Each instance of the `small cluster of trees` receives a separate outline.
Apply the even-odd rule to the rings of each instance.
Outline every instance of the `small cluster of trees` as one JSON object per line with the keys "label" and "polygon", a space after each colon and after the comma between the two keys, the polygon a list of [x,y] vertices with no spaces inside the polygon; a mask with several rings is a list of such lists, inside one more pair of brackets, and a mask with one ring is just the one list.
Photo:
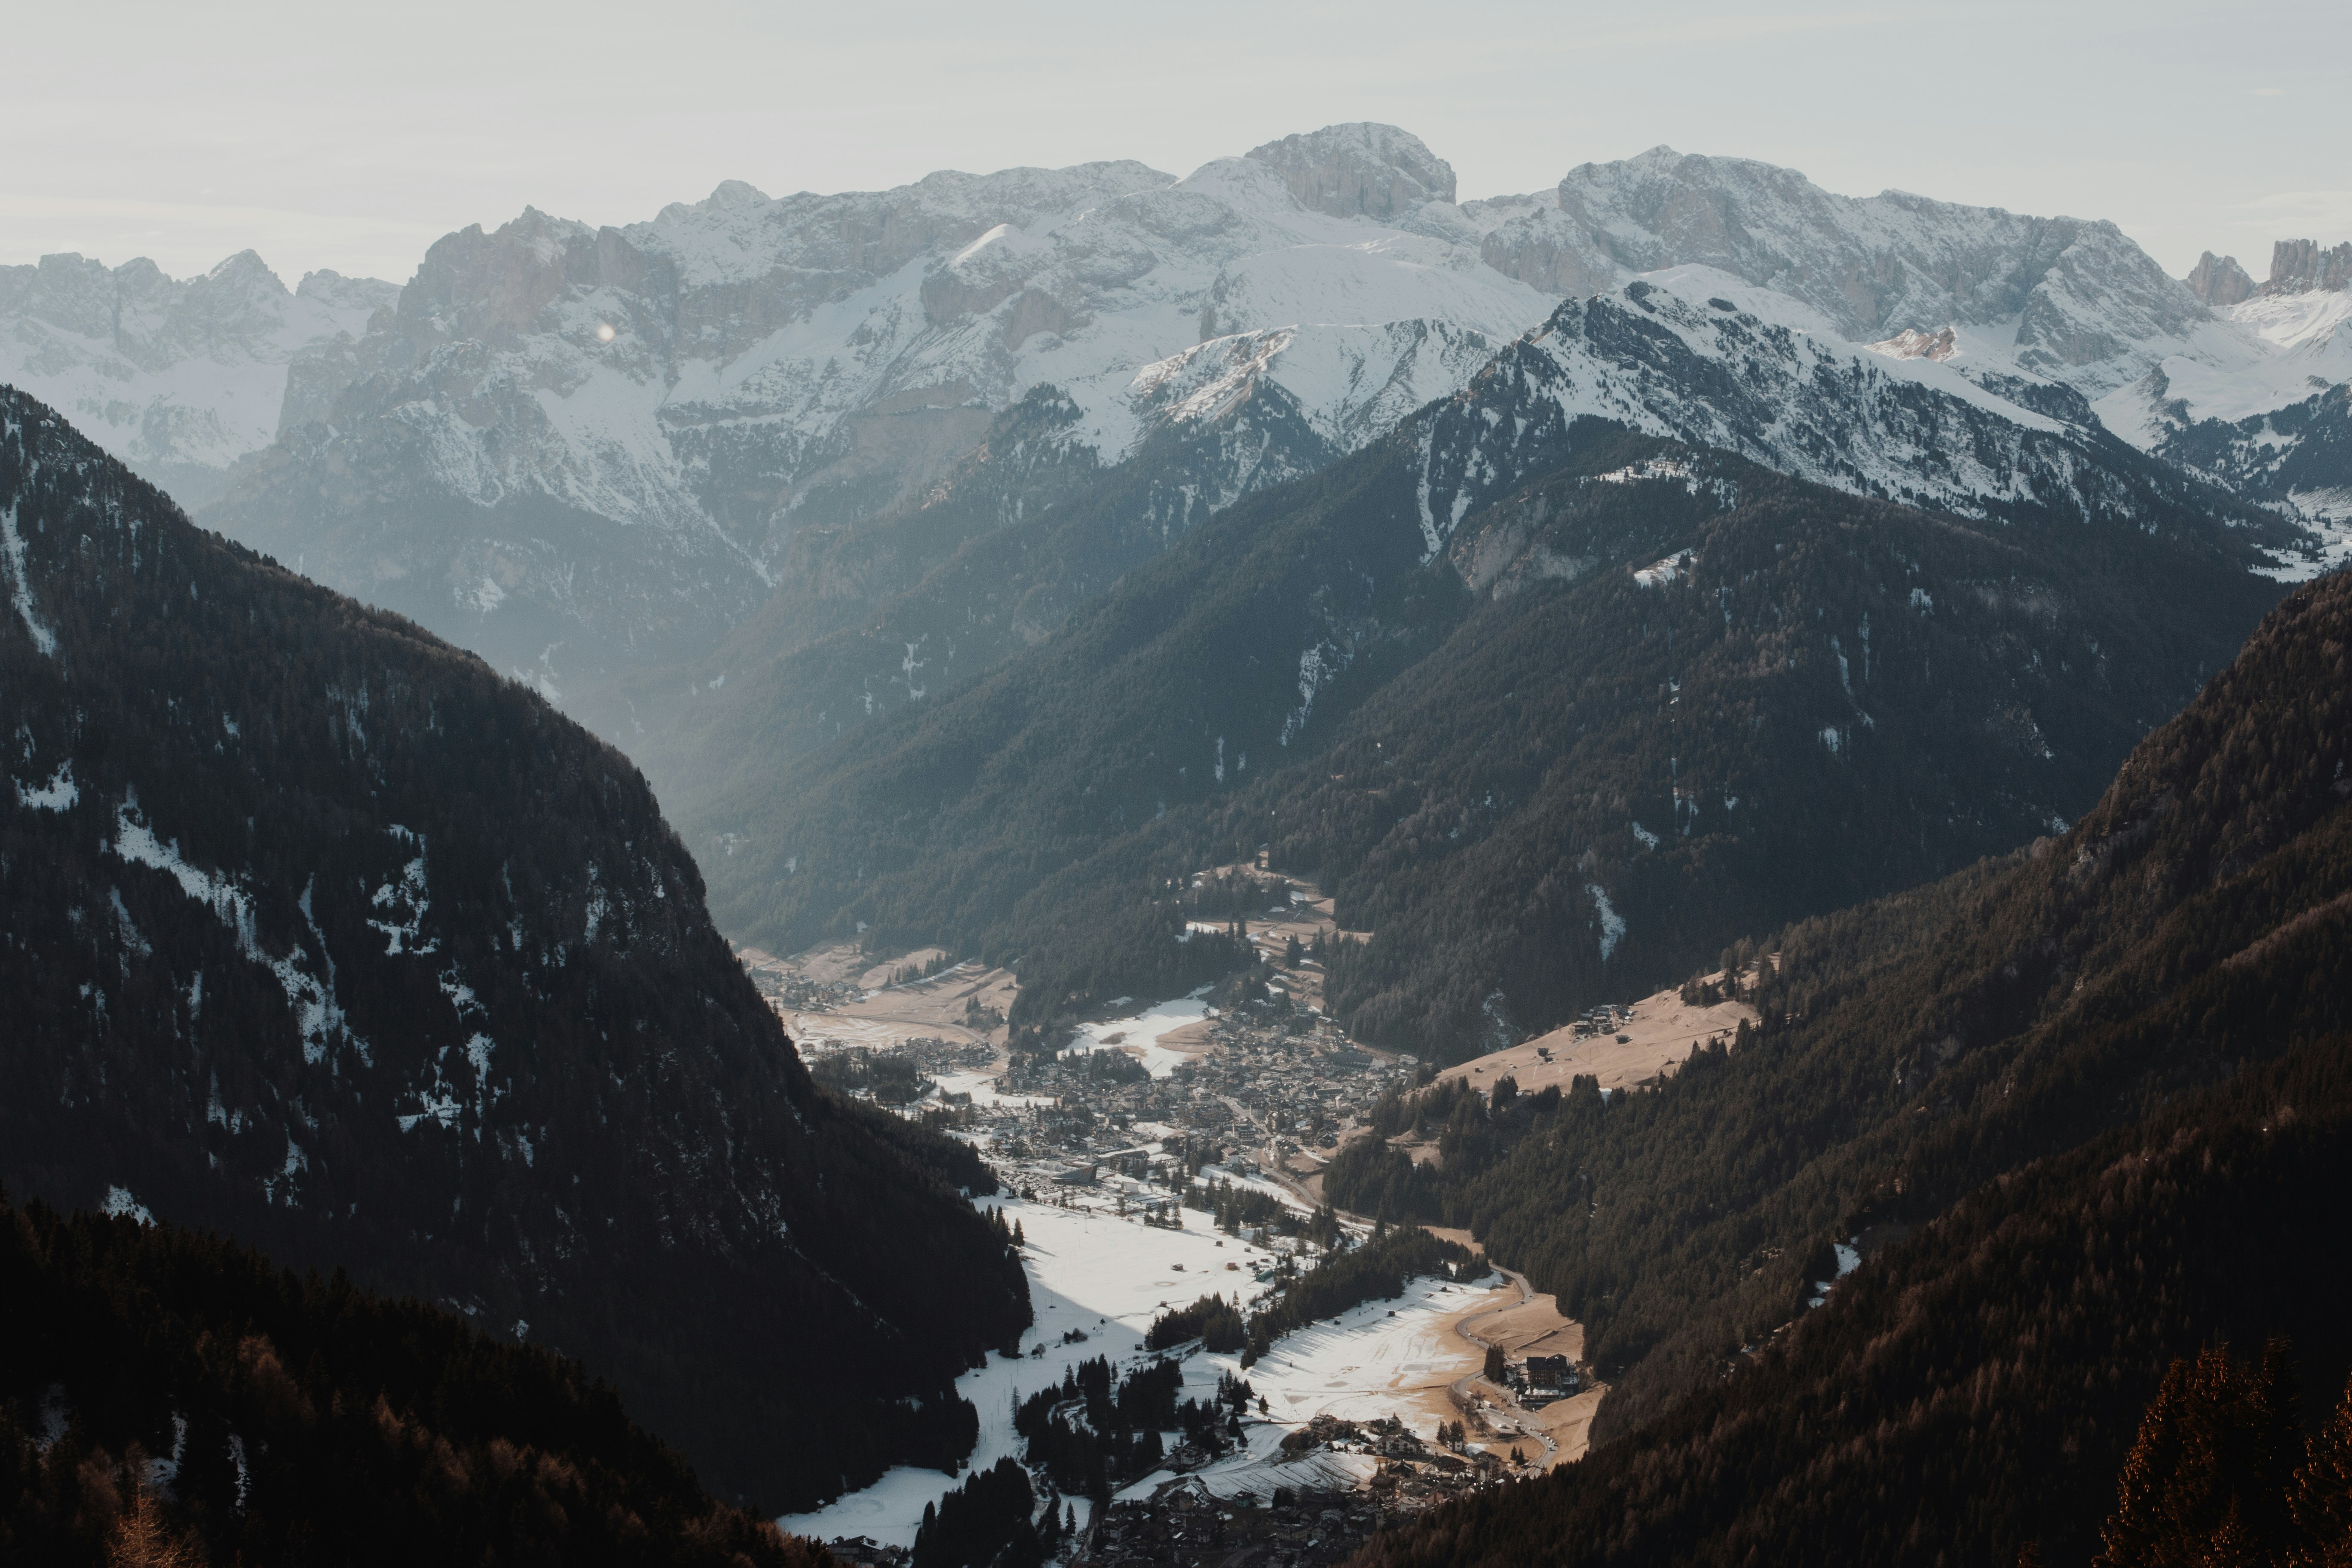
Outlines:
{"label": "small cluster of trees", "polygon": [[1198,1338],[1209,1352],[1243,1351],[1244,1367],[1265,1355],[1280,1335],[1375,1299],[1396,1299],[1409,1278],[1425,1275],[1452,1279],[1465,1277],[1475,1262],[1469,1250],[1415,1227],[1382,1231],[1360,1247],[1329,1250],[1315,1268],[1289,1279],[1269,1303],[1256,1314],[1244,1314],[1237,1303],[1206,1293],[1189,1305],[1161,1313],[1152,1323],[1145,1342],[1153,1350],[1168,1349]]}
{"label": "small cluster of trees", "polygon": [[1238,1435],[1238,1415],[1254,1393],[1246,1383],[1225,1373],[1211,1401],[1178,1400],[1183,1379],[1180,1363],[1160,1359],[1117,1380],[1107,1358],[1092,1358],[1069,1370],[1061,1384],[1042,1389],[1015,1405],[1014,1428],[1024,1440],[1027,1460],[1065,1493],[1106,1500],[1113,1487],[1150,1472],[1165,1456],[1163,1433],[1181,1429],[1186,1440],[1220,1454],[1226,1435]]}
{"label": "small cluster of trees", "polygon": [[1026,1246],[1025,1232],[1021,1221],[1016,1217],[1008,1227],[1002,1206],[986,1210],[986,1219],[991,1230],[1003,1244],[1009,1254],[1016,1256]]}
{"label": "small cluster of trees", "polygon": [[1238,1306],[1215,1294],[1204,1294],[1188,1306],[1171,1310],[1157,1316],[1147,1333],[1146,1347],[1155,1351],[1171,1348],[1195,1339],[1202,1340],[1204,1348],[1213,1352],[1241,1351],[1248,1336],[1248,1324]]}
{"label": "small cluster of trees", "polygon": [[1055,1509],[1050,1494],[1041,1517],[1029,1478],[1016,1461],[1006,1457],[986,1470],[975,1470],[962,1485],[925,1508],[912,1551],[911,1568],[1038,1568],[1076,1529],[1075,1508]]}
{"label": "small cluster of trees", "polygon": [[862,1091],[882,1105],[904,1105],[919,1098],[932,1087],[912,1055],[901,1050],[878,1050],[862,1047],[851,1047],[807,1058],[812,1079],[847,1096]]}

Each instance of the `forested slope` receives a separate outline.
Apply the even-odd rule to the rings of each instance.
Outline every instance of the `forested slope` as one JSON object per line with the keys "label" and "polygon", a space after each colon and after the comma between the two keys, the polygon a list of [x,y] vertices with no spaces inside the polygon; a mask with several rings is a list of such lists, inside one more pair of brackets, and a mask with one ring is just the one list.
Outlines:
{"label": "forested slope", "polygon": [[1020,1270],[954,1189],[988,1181],[971,1153],[821,1095],[704,912],[701,880],[635,768],[524,689],[394,616],[364,609],[208,534],[34,401],[0,391],[0,495],[9,605],[0,630],[0,724],[7,752],[0,813],[0,1174],[16,1193],[71,1205],[140,1205],[184,1225],[223,1229],[294,1266],[346,1267],[363,1284],[455,1304],[487,1327],[580,1357],[727,1496],[800,1506],[898,1461],[960,1455],[972,1426],[951,1380],[1028,1319]]}
{"label": "forested slope", "polygon": [[299,1277],[215,1237],[118,1218],[15,1208],[0,1198],[0,1299],[9,1303],[10,1331],[0,1342],[0,1559],[47,1564],[411,1564],[424,1562],[798,1568],[827,1561],[820,1551],[750,1514],[712,1502],[679,1457],[632,1423],[605,1385],[540,1347],[494,1342],[449,1311],[361,1292],[343,1275]]}
{"label": "forested slope", "polygon": [[[1584,1084],[1547,1118],[1515,1109],[1435,1174],[1416,1175],[1376,1140],[1347,1152],[1326,1180],[1333,1202],[1472,1226],[1497,1260],[1523,1269],[1587,1326],[1587,1352],[1615,1383],[1595,1436],[1690,1429],[1643,1426],[1705,1392],[1806,1306],[1832,1271],[1831,1243],[1927,1226],[1899,1257],[1920,1259],[1909,1280],[2008,1278],[2010,1263],[1976,1274],[1967,1247],[1932,1241],[1970,1215],[2064,1226],[2068,1199],[2013,1197],[2041,1160],[2074,1159],[2069,1181],[2091,1181],[2133,1147],[2179,1155],[2207,1116],[2246,1127],[2261,1171],[2263,1128],[2297,1125],[2314,1200],[2340,1185],[2351,1004],[2339,984],[2352,936],[2352,580],[2339,575],[2294,593],[2187,710],[2138,745],[2108,792],[2071,832],[1936,885],[1780,932],[1780,966],[1756,996],[1766,1025],[1727,1050],[1700,1051],[1662,1089],[1604,1100]],[[2225,1225],[2152,1211],[2149,1226],[2183,1228],[2180,1284],[2168,1296],[2155,1256],[2136,1259],[2115,1320],[2128,1342],[2136,1300],[2189,1337],[2242,1322],[2210,1303],[2238,1302],[2242,1270],[2248,1310],[2278,1300],[2279,1269],[2337,1268],[2307,1256],[2246,1265],[2237,1245],[2309,1253],[2286,1239],[2318,1211],[2230,1197]],[[1971,1303],[1929,1311],[1926,1300],[1889,1310],[1919,1314],[1923,1345],[1985,1330]],[[2044,1247],[2045,1268],[2084,1257],[2078,1236]],[[1853,1421],[1902,1420],[1900,1403],[1857,1406]],[[2173,1333],[2140,1364],[2150,1378],[2179,1348]],[[2036,1312],[2084,1298],[2070,1274]],[[2081,1334],[2104,1333],[2105,1310],[2084,1306]],[[2261,1177],[2266,1194],[2291,1181],[2292,1163]]]}
{"label": "forested slope", "polygon": [[1169,879],[1257,852],[1333,889],[1341,925],[1381,933],[1331,963],[1333,1009],[1361,1036],[1444,1058],[1464,1051],[1497,1014],[1524,1029],[1682,977],[1735,937],[1935,877],[2052,830],[2089,807],[2131,745],[2226,660],[2276,593],[2185,511],[2159,537],[2078,519],[1958,520],[1807,484],[1738,459],[1586,420],[1569,428],[1531,478],[1471,510],[1427,560],[1417,449],[1406,432],[1312,477],[1244,501],[1130,574],[1047,640],[955,694],[899,713],[696,816],[695,831],[730,847],[712,859],[716,910],[732,931],[785,948],[866,928],[877,942],[938,942],[1024,963],[1023,1023],[1151,985],[1183,925]]}
{"label": "forested slope", "polygon": [[[2228,1082],[2189,1092],[2148,1119],[2062,1156],[2008,1172],[1839,1283],[1830,1300],[1752,1356],[1738,1356],[1673,1412],[1530,1483],[1478,1494],[1378,1538],[1356,1561],[1366,1568],[1524,1568],[1530,1564],[2007,1564],[2036,1560],[2056,1568],[2090,1563],[2137,1426],[2171,1361],[2221,1339],[2252,1352],[2272,1332],[2291,1335],[2303,1365],[2306,1424],[2315,1426],[2352,1360],[2342,1304],[2352,1273],[2342,1248],[2318,1243],[2328,1197],[2352,1184],[2352,1036],[2314,1035]],[[2352,953],[2339,921],[2332,932],[2263,966],[2263,978],[2292,987],[2340,969]]]}
{"label": "forested slope", "polygon": [[623,744],[643,761],[671,813],[688,820],[709,800],[760,791],[826,742],[959,688],[1041,640],[1129,571],[1243,495],[1321,466],[1334,455],[1279,385],[1255,384],[1210,416],[1169,424],[1124,462],[1107,468],[1069,432],[1079,410],[1052,387],[1040,387],[993,421],[987,440],[919,503],[851,524],[806,528],[793,540],[770,599],[713,653],[688,667],[667,667],[626,681]]}

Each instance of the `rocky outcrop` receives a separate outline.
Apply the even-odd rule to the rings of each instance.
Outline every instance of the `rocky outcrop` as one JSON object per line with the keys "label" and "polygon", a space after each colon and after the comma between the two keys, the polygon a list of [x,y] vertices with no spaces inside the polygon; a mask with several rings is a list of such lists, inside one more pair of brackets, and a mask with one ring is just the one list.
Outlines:
{"label": "rocky outcrop", "polygon": [[2189,290],[2209,308],[2224,309],[2241,302],[2255,292],[2255,283],[2233,257],[2217,257],[2210,250],[2205,252],[2185,280]]}
{"label": "rocky outcrop", "polygon": [[2268,296],[2323,290],[2341,290],[2352,286],[2352,240],[2323,251],[2314,239],[2281,240],[2274,244],[2271,275],[2259,292]]}
{"label": "rocky outcrop", "polygon": [[1370,121],[1330,126],[1308,134],[1296,134],[1255,148],[1245,156],[1276,169],[1293,197],[1307,209],[1335,216],[1387,220],[1401,216],[1428,202],[1454,203],[1457,187],[1454,169],[1414,136],[1396,127]]}
{"label": "rocky outcrop", "polygon": [[1593,233],[1549,201],[1536,210],[1506,222],[1488,231],[1482,240],[1482,259],[1498,271],[1551,293],[1581,297],[1614,287],[1628,272],[1598,241]]}

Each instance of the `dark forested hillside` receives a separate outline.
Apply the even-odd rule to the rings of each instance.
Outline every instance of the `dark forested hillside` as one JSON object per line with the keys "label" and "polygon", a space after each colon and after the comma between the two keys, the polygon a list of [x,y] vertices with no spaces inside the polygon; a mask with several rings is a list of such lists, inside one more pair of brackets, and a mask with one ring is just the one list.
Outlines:
{"label": "dark forested hillside", "polygon": [[707,800],[761,787],[825,742],[961,686],[1040,640],[1136,564],[1155,555],[1238,496],[1320,466],[1334,455],[1278,387],[1262,386],[1211,417],[1170,424],[1127,461],[1106,470],[1067,431],[1078,410],[1051,387],[1040,387],[994,421],[987,440],[920,504],[854,524],[807,529],[794,538],[772,598],[712,654],[690,667],[664,668],[627,681],[615,732],[646,765],[672,812],[689,816]]}
{"label": "dark forested hillside", "polygon": [[1959,521],[1806,484],[1741,461],[1588,421],[1570,429],[1535,478],[1469,512],[1429,559],[1412,445],[1404,436],[1236,507],[1141,568],[1049,640],[954,696],[899,715],[697,816],[696,830],[730,847],[711,858],[715,907],[730,928],[783,946],[866,927],[883,942],[938,941],[1024,963],[1023,1022],[1077,1003],[1151,990],[1181,928],[1167,879],[1256,852],[1334,890],[1341,925],[1378,934],[1330,961],[1332,1007],[1360,1036],[1443,1057],[1466,1050],[1496,1015],[1524,1029],[1682,977],[1734,938],[1932,878],[2057,829],[2091,805],[2131,745],[2226,660],[2276,593],[2183,514],[2166,540],[2087,522]]}
{"label": "dark forested hillside", "polygon": [[630,1421],[609,1389],[541,1347],[495,1342],[447,1310],[361,1292],[343,1275],[299,1277],[213,1237],[115,1217],[15,1209],[0,1199],[0,1300],[8,1302],[9,1331],[0,1339],[0,1561],[49,1564],[393,1564],[477,1563],[796,1568],[825,1562],[823,1552],[750,1514],[713,1503],[678,1457]]}
{"label": "dark forested hillside", "polygon": [[1028,1320],[1020,1271],[954,1189],[985,1173],[926,1133],[877,1122],[819,1092],[704,913],[700,879],[634,767],[529,693],[394,616],[368,611],[188,525],[176,509],[31,400],[0,392],[0,485],[9,605],[0,630],[0,718],[9,780],[0,802],[0,1174],[16,1193],[70,1205],[110,1205],[231,1233],[282,1259],[458,1307],[482,1326],[581,1358],[727,1496],[800,1506],[900,1459],[941,1460],[970,1422],[938,1418],[955,1375]]}
{"label": "dark forested hillside", "polygon": [[[1376,1140],[1351,1151],[1326,1179],[1333,1201],[1471,1226],[1497,1259],[1557,1292],[1563,1310],[1587,1323],[1587,1352],[1616,1384],[1594,1426],[1597,1438],[1650,1430],[1643,1425],[1703,1393],[1795,1316],[1832,1273],[1832,1243],[1889,1237],[1957,1212],[2067,1226],[2067,1207],[2019,1187],[2036,1162],[2065,1156],[2082,1181],[2135,1148],[2181,1153],[2203,1113],[2170,1109],[2200,1104],[2259,1147],[2289,1120],[2319,1140],[2294,1158],[2342,1163],[2352,1011],[2340,978],[2352,959],[2352,577],[2297,590],[2180,716],[2142,742],[2098,805],[2067,834],[1940,884],[1793,926],[1768,943],[1780,960],[1756,996],[1765,1025],[1728,1051],[1700,1052],[1662,1089],[1603,1100],[1586,1081],[1555,1112],[1498,1122],[1483,1155],[1415,1183]],[[2341,1264],[2290,1258],[2242,1268],[2238,1246],[2308,1252],[2289,1238],[2319,1212],[2275,1195],[2296,1190],[2324,1207],[2342,1172],[2327,1164],[2303,1178],[2292,1163],[2261,1178],[2271,1197],[2228,1198],[2207,1221],[2152,1210],[2147,1225],[2185,1233],[2168,1276],[2137,1245],[2124,1252],[2137,1300],[2172,1325],[2137,1366],[2153,1378],[2179,1336],[2247,1329],[2246,1313],[2202,1322],[2189,1303],[2239,1301],[2239,1276]],[[1908,1278],[2009,1280],[2009,1263],[1979,1267],[1968,1247],[1902,1255],[1924,1259]],[[1984,1325],[1972,1300],[1922,1313],[1923,1345]],[[1853,1420],[1899,1422],[1910,1398],[1874,1399]],[[2301,1311],[2278,1304],[2271,1285],[2242,1285],[2247,1310]],[[2092,1288],[2058,1281],[2034,1312],[2047,1315]],[[2080,1238],[2036,1244],[2047,1259],[2085,1258]],[[2079,1334],[2105,1333],[2107,1315],[2083,1304]],[[1937,1379],[1954,1370],[1940,1350],[1923,1350]],[[2065,1154],[2105,1136],[2098,1156]],[[2184,1202],[2158,1184],[2147,1201]],[[2082,1219],[2108,1218],[2103,1198]]]}
{"label": "dark forested hillside", "polygon": [[[2005,1564],[2034,1560],[2060,1568],[2091,1562],[2139,1417],[2173,1361],[2219,1339],[2254,1351],[2270,1333],[2290,1335],[2302,1362],[2307,1426],[2316,1426],[2352,1361],[2342,1302],[2352,1279],[2344,1250],[2319,1241],[2336,1194],[2352,1185],[2352,1036],[2315,1036],[2229,1082],[2189,1092],[2144,1122],[1990,1182],[1838,1284],[1830,1300],[1773,1340],[1718,1360],[1703,1388],[1669,1414],[1529,1484],[1483,1493],[1377,1539],[1357,1561],[1367,1568],[1526,1568],[1528,1564]],[[2352,955],[2339,922],[2332,941],[2264,967],[2288,987],[2333,973]]]}
{"label": "dark forested hillside", "polygon": [[1047,874],[1167,810],[1212,800],[1273,764],[1278,738],[1255,731],[1300,705],[1297,648],[1328,622],[1350,622],[1362,633],[1361,674],[1401,668],[1458,616],[1459,593],[1418,574],[1412,487],[1395,462],[1359,459],[1243,501],[1138,571],[1036,647],[941,700],[902,709],[812,758],[740,788],[690,817],[698,843],[731,835],[732,853],[712,856],[714,913],[745,938],[795,946],[824,928],[863,919],[895,934],[931,922],[968,942],[999,921]]}
{"label": "dark forested hillside", "polygon": [[[1493,598],[1443,648],[1368,701],[1329,752],[1233,804],[1228,833],[1262,821],[1273,864],[1313,875],[1338,896],[1344,924],[1380,934],[1338,950],[1328,993],[1359,1035],[1442,1058],[1459,1053],[1490,1009],[1531,1027],[1680,980],[1738,936],[1921,882],[2063,827],[2095,799],[2129,748],[2229,658],[2276,590],[2186,551],[2093,531],[1966,524],[1668,448],[1639,468],[1661,478],[1601,484],[1573,473],[1543,479],[1457,533],[1451,558]],[[1642,553],[1626,491],[1694,511],[1666,536],[1667,560]]]}

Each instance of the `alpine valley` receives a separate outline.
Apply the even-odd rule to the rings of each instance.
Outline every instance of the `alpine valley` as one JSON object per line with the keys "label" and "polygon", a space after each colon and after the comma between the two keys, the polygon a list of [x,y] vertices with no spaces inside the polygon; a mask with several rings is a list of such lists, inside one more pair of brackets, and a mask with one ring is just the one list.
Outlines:
{"label": "alpine valley", "polygon": [[2352,246],[2281,238],[2263,278],[2213,252],[2175,279],[2111,222],[1824,190],[1789,168],[1655,149],[1526,195],[1465,198],[1450,163],[1397,126],[1355,122],[1284,137],[1179,176],[1121,160],[773,197],[738,181],[620,227],[538,212],[441,237],[402,285],[310,272],[291,290],[249,250],[194,279],[65,255],[0,271],[0,1289],[35,1327],[0,1348],[0,1556],[79,1563],[514,1562],[982,1568],[1499,1563],[2338,1564],[2352,1560],[2352,1355],[2332,1209],[2351,1169]]}

